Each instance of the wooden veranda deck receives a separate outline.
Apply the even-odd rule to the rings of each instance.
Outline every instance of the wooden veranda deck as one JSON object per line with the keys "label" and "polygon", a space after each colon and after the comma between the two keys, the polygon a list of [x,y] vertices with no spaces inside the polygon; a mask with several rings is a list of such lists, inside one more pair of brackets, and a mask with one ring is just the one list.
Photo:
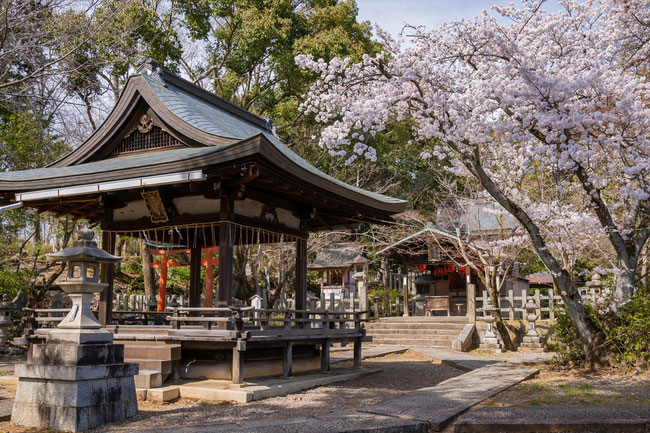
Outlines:
{"label": "wooden veranda deck", "polygon": [[[330,367],[330,346],[334,343],[353,343],[355,368],[360,366],[362,342],[371,341],[362,325],[366,311],[288,310],[278,310],[230,307],[226,308],[198,308],[181,307],[168,309],[165,313],[143,312],[114,313],[116,324],[107,326],[113,333],[115,342],[131,344],[157,342],[180,346],[182,351],[201,351],[205,353],[230,352],[232,363],[232,382],[243,383],[243,365],[246,352],[282,348],[282,376],[292,375],[293,348],[297,346],[318,347],[320,352],[320,370],[326,372]],[[68,309],[25,309],[25,342],[39,343],[44,341],[48,332],[64,319]],[[180,377],[179,371],[172,371],[173,377]],[[179,369],[178,363],[173,369]]]}

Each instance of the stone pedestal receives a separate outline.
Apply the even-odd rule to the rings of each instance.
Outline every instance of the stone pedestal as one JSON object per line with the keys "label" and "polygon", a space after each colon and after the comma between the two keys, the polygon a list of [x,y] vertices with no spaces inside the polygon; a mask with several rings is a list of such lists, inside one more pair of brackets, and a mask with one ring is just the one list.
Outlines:
{"label": "stone pedestal", "polygon": [[124,345],[112,344],[112,334],[106,330],[76,330],[58,329],[50,332],[46,344],[33,345],[26,364],[17,364],[14,371],[19,378],[12,415],[12,423],[24,426],[79,432],[108,423],[121,421],[137,414],[137,399],[135,390],[134,377],[138,372],[138,364],[124,363]]}
{"label": "stone pedestal", "polygon": [[484,320],[486,321],[487,325],[487,329],[480,342],[479,349],[490,350],[498,353],[502,353],[503,346],[499,337],[495,332],[493,323],[495,318],[491,316],[487,316]]}

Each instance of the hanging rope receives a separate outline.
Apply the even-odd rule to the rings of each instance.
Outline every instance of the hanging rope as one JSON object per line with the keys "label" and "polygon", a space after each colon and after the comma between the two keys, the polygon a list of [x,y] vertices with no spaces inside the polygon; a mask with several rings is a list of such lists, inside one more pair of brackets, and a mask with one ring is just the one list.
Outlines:
{"label": "hanging rope", "polygon": [[[219,246],[218,231],[223,222],[215,222],[213,223],[201,223],[166,226],[141,230],[137,232],[116,230],[106,230],[117,235],[131,237],[142,238],[148,243],[154,244],[162,248],[166,245],[176,247],[183,246],[187,248],[195,248],[199,246]],[[229,222],[228,240],[240,244],[279,244],[283,249],[286,242],[296,242],[300,237],[257,227],[251,227],[236,223]]]}

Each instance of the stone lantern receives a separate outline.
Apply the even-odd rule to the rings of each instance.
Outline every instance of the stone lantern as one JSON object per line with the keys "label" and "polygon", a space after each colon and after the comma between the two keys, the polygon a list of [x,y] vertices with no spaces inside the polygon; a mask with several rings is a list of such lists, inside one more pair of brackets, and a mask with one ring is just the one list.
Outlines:
{"label": "stone lantern", "polygon": [[12,302],[10,302],[6,294],[4,294],[0,303],[0,346],[6,345],[7,341],[8,333],[8,329],[13,323],[11,319],[11,313],[15,306]]}
{"label": "stone lantern", "polygon": [[498,336],[494,330],[494,322],[496,318],[494,314],[497,310],[497,307],[492,302],[491,298],[488,297],[482,309],[484,315],[483,319],[487,325],[487,329],[478,348],[485,349],[493,349],[497,352],[501,352],[502,346]]}
{"label": "stone lantern", "polygon": [[539,317],[539,311],[538,306],[533,298],[529,298],[524,307],[524,317],[528,323],[528,329],[519,348],[522,351],[544,351],[544,346],[541,342],[536,329],[536,321]]}
{"label": "stone lantern", "polygon": [[[58,285],[68,294],[73,304],[71,310],[57,327],[62,330],[100,330],[98,331],[82,331],[60,332],[56,333],[57,337],[63,336],[70,337],[75,340],[74,335],[80,335],[85,340],[92,340],[96,342],[112,342],[112,332],[99,329],[103,327],[97,320],[92,312],[90,307],[95,294],[100,292],[107,287],[106,283],[99,282],[101,263],[118,263],[122,259],[97,248],[97,244],[93,240],[94,234],[92,230],[82,229],[79,233],[79,238],[71,248],[67,248],[57,253],[48,255],[49,260],[67,263],[67,273],[64,281]],[[75,341],[81,344],[85,341]]]}
{"label": "stone lantern", "polygon": [[378,319],[379,317],[379,301],[381,298],[381,296],[379,294],[375,293],[372,297],[374,301],[375,313],[375,318]]}
{"label": "stone lantern", "polygon": [[73,303],[72,309],[56,328],[48,332],[45,344],[33,344],[28,353],[27,364],[16,364],[15,371],[19,378],[11,420],[17,425],[67,431],[84,431],[107,423],[120,421],[137,414],[137,399],[135,391],[134,375],[138,373],[138,364],[124,363],[124,345],[113,344],[113,333],[103,328],[91,311],[90,304],[95,294],[104,289],[108,284],[98,282],[101,263],[116,263],[122,259],[99,249],[93,240],[94,234],[91,230],[85,229],[79,232],[79,239],[70,247],[48,257],[52,260],[60,261],[68,265],[65,280],[59,284],[69,295]]}

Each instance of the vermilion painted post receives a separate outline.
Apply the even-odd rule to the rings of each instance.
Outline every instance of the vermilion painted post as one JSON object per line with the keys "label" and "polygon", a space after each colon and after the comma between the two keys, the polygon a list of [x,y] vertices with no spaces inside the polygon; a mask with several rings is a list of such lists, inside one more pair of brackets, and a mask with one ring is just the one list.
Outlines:
{"label": "vermilion painted post", "polygon": [[206,253],[206,278],[204,292],[205,303],[205,307],[210,308],[214,306],[214,269],[215,261],[213,256],[215,251],[218,251],[218,248],[211,248],[204,250]]}
{"label": "vermilion painted post", "polygon": [[157,312],[164,312],[166,307],[166,292],[168,273],[168,262],[167,255],[166,251],[161,251],[160,268],[159,292],[158,301]]}

